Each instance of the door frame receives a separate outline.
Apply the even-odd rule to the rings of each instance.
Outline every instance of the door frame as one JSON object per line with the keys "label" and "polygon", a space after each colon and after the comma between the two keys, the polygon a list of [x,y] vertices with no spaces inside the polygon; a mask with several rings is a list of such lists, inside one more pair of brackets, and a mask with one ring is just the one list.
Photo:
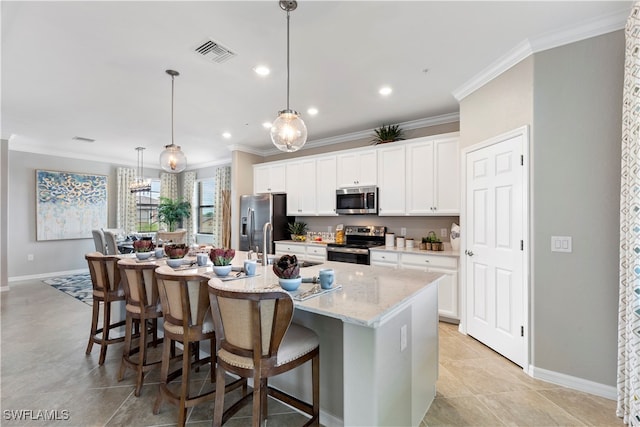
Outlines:
{"label": "door frame", "polygon": [[523,341],[525,358],[524,357],[523,370],[531,376],[531,354],[533,327],[531,316],[533,312],[533,302],[530,275],[531,267],[531,260],[530,256],[533,246],[531,239],[532,234],[530,218],[531,214],[529,197],[530,193],[530,172],[532,168],[532,158],[530,150],[530,129],[529,124],[487,139],[483,141],[465,148],[460,152],[461,186],[461,202],[460,219],[461,233],[459,282],[460,286],[460,318],[459,331],[467,336],[467,293],[466,256],[464,252],[467,246],[466,227],[467,220],[466,215],[467,181],[466,164],[467,154],[491,146],[515,137],[521,136],[523,141],[524,164],[522,168],[522,186],[523,194],[522,203],[523,221],[522,225],[524,245],[523,250],[523,258],[522,281],[524,285],[523,296],[523,318],[525,338]]}

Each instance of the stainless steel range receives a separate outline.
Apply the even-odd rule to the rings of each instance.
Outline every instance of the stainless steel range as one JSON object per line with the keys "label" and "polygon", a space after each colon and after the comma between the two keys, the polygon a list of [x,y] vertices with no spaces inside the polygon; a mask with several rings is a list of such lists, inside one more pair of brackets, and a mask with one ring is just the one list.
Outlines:
{"label": "stainless steel range", "polygon": [[382,226],[345,226],[345,244],[328,243],[327,248],[327,261],[334,261],[370,265],[369,247],[381,246],[385,244],[385,239],[386,227]]}

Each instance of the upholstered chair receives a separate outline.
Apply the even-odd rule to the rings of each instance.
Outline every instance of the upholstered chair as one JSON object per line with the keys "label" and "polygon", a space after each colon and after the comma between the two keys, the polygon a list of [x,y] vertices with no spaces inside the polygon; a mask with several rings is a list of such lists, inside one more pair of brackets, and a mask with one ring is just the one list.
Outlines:
{"label": "upholstered chair", "polygon": [[93,229],[92,234],[96,251],[106,255],[107,251],[106,244],[104,237],[104,234],[102,230],[98,229]]}
{"label": "upholstered chair", "polygon": [[164,231],[158,231],[156,234],[156,239],[160,240],[164,243],[169,243],[169,242],[178,244],[182,243],[186,243],[186,239],[187,231],[186,229],[180,229],[172,232]]}
{"label": "upholstered chair", "polygon": [[[220,426],[240,407],[253,399],[253,426],[262,426],[267,417],[267,394],[307,414],[311,417],[305,425],[319,425],[319,340],[317,335],[309,329],[291,322],[294,308],[292,298],[287,292],[275,289],[263,290],[244,290],[232,289],[216,278],[209,280],[209,290],[217,344],[217,371],[216,390],[213,425]],[[312,404],[307,403],[285,393],[268,386],[268,378],[291,370],[309,361],[312,365]],[[225,402],[224,378],[226,373],[234,374],[240,377],[253,379],[253,393],[242,397],[224,412]]]}
{"label": "upholstered chair", "polygon": [[[119,374],[118,381],[123,379],[127,368],[134,370],[136,374],[135,396],[139,396],[144,380],[145,374],[161,362],[160,358],[153,361],[148,361],[148,346],[155,346],[162,341],[158,339],[158,319],[163,316],[155,273],[157,265],[153,263],[138,263],[135,258],[124,258],[117,263],[121,271],[122,283],[126,298],[126,320],[125,341]],[[133,347],[135,332],[139,329],[138,347]]]}
{"label": "upholstered chair", "polygon": [[[91,329],[86,354],[90,354],[94,343],[99,344],[101,348],[99,359],[99,365],[103,364],[105,360],[108,345],[125,340],[123,335],[112,339],[109,335],[111,330],[125,325],[125,320],[121,320],[111,324],[111,307],[112,303],[125,300],[124,292],[121,286],[120,272],[117,267],[118,257],[105,255],[99,252],[94,252],[85,255],[89,268],[93,289],[93,305]],[[101,306],[103,312],[102,323],[102,327],[98,328],[98,324]]]}

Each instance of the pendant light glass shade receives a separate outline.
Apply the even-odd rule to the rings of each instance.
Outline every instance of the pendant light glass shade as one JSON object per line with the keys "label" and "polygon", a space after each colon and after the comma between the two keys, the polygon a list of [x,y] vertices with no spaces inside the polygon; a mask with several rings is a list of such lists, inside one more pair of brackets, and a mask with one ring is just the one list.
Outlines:
{"label": "pendant light glass shade", "polygon": [[174,144],[174,78],[180,74],[176,71],[172,70],[166,70],[166,73],[170,75],[172,80],[171,99],[171,144],[165,146],[165,150],[163,150],[160,156],[160,165],[163,170],[170,173],[180,173],[186,168],[187,162],[185,154],[181,151],[181,147]]}
{"label": "pendant light glass shade", "polygon": [[168,172],[173,173],[177,173],[181,172],[185,169],[187,164],[186,157],[182,151],[180,146],[172,144],[165,146],[165,150],[163,150],[160,156],[160,162],[162,169]]}
{"label": "pendant light glass shade", "polygon": [[136,147],[137,155],[137,162],[136,177],[134,181],[130,185],[130,192],[133,193],[148,192],[151,188],[151,184],[150,180],[144,178],[143,157],[143,153],[146,147]]}
{"label": "pendant light glass shade", "polygon": [[307,129],[305,124],[296,111],[290,110],[281,110],[277,118],[274,122],[271,128],[270,134],[273,144],[280,150],[286,152],[294,152],[301,148],[305,143],[307,138]]}
{"label": "pendant light glass shade", "polygon": [[278,116],[272,125],[270,132],[271,139],[274,145],[280,150],[284,152],[293,152],[299,150],[305,143],[307,139],[307,129],[305,123],[300,117],[299,113],[289,108],[290,76],[290,53],[289,42],[290,38],[289,33],[290,11],[297,9],[297,1],[285,1],[283,0],[279,2],[280,8],[287,12],[287,109],[278,112]]}

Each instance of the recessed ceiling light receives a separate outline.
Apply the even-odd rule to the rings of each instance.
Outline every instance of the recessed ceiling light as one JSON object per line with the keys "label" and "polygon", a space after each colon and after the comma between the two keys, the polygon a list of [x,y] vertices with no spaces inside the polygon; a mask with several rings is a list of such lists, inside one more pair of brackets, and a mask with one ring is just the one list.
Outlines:
{"label": "recessed ceiling light", "polygon": [[262,76],[266,76],[270,74],[270,70],[268,67],[261,65],[257,66],[252,69],[259,75]]}
{"label": "recessed ceiling light", "polygon": [[223,137],[227,139],[231,138],[232,134],[231,136],[231,133],[227,132],[224,132],[222,135]]}
{"label": "recessed ceiling light", "polygon": [[388,86],[385,86],[379,89],[379,94],[385,96],[386,96],[392,93],[392,88]]}
{"label": "recessed ceiling light", "polygon": [[312,107],[308,109],[307,112],[309,115],[313,116],[318,114],[318,109],[314,107]]}
{"label": "recessed ceiling light", "polygon": [[272,123],[270,122],[263,122],[263,124],[262,124],[265,129],[271,129],[272,125]]}

